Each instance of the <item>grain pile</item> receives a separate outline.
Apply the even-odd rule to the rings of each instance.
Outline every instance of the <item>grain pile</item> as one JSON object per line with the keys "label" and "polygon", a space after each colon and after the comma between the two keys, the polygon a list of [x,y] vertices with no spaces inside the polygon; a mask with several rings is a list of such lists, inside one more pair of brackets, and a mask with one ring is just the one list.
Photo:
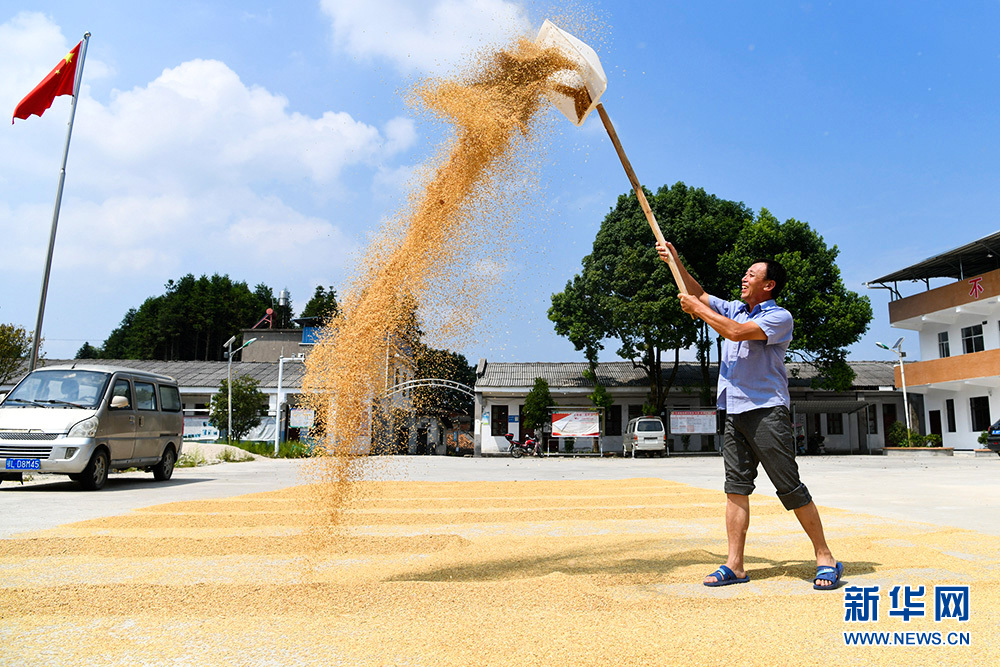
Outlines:
{"label": "grain pile", "polygon": [[[701,587],[701,578],[723,561],[726,547],[719,509],[720,493],[657,479],[558,482],[369,482],[367,502],[342,508],[342,537],[315,560],[310,577],[302,577],[301,561],[315,555],[308,537],[310,490],[304,487],[227,499],[159,505],[121,516],[77,523],[0,542],[0,665],[461,665],[539,666],[605,665],[996,665],[1000,593],[995,562],[1000,537],[824,508],[827,532],[847,566],[848,585],[882,587],[882,621],[867,629],[844,624],[844,592],[813,592],[811,548],[794,521],[773,497],[756,497],[749,584],[718,589]],[[973,613],[969,622],[888,618],[888,589],[897,585],[970,584]],[[970,632],[971,647],[846,647],[841,633],[854,630]]]}
{"label": "grain pile", "polygon": [[470,76],[460,79],[433,81],[419,85],[413,95],[434,114],[455,125],[455,137],[428,171],[426,183],[413,195],[408,209],[384,229],[362,258],[356,277],[343,296],[341,312],[307,360],[303,388],[321,422],[312,434],[325,444],[328,454],[316,469],[323,525],[336,525],[340,505],[362,474],[356,458],[367,453],[370,441],[386,442],[389,434],[378,432],[385,422],[373,417],[381,401],[378,397],[395,378],[389,378],[390,367],[410,366],[420,314],[430,311],[438,314],[437,339],[453,343],[469,328],[483,280],[455,274],[479,234],[503,234],[501,226],[519,200],[516,182],[524,176],[525,154],[531,151],[534,123],[549,75],[572,65],[553,50],[542,51],[524,39],[511,48],[485,56]]}

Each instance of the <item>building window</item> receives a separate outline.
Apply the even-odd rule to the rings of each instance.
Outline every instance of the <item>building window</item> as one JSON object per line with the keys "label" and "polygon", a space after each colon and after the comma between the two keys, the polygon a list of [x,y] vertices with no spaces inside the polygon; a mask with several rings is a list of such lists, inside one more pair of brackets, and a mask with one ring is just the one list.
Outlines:
{"label": "building window", "polygon": [[642,416],[642,405],[628,405],[628,415],[629,421],[638,417]]}
{"label": "building window", "polygon": [[981,324],[962,328],[961,332],[962,336],[963,350],[965,354],[984,351],[983,329]]}
{"label": "building window", "polygon": [[867,410],[868,434],[878,434],[878,412],[875,408],[875,406],[870,404]]}
{"label": "building window", "polygon": [[987,430],[991,424],[989,404],[989,400],[987,396],[981,396],[970,398],[970,405],[972,420],[972,429],[975,433]]}
{"label": "building window", "polygon": [[843,422],[843,413],[827,413],[827,433],[830,435],[843,435],[844,431]]}
{"label": "building window", "polygon": [[946,358],[950,356],[949,334],[946,331],[938,333],[939,358]]}
{"label": "building window", "polygon": [[491,436],[504,436],[508,431],[508,405],[493,405],[491,408]]}
{"label": "building window", "polygon": [[947,427],[948,432],[955,432],[957,431],[954,399],[946,399],[945,403]]}
{"label": "building window", "polygon": [[941,414],[941,410],[931,410],[928,412],[929,420],[929,430],[930,434],[934,434],[939,436],[943,435],[942,431]]}
{"label": "building window", "polygon": [[621,417],[622,413],[622,405],[613,405],[607,410],[606,417],[605,434],[609,436],[618,436],[622,435],[622,421]]}

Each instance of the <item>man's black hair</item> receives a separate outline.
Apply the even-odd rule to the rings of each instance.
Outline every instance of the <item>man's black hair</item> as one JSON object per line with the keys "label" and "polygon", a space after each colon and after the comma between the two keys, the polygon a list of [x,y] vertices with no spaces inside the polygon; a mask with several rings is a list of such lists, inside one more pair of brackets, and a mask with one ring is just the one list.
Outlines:
{"label": "man's black hair", "polygon": [[786,270],[781,263],[776,260],[770,259],[762,258],[754,260],[750,265],[761,263],[766,264],[766,269],[765,280],[770,280],[775,282],[775,286],[770,294],[772,299],[776,299],[780,294],[787,282],[787,274]]}

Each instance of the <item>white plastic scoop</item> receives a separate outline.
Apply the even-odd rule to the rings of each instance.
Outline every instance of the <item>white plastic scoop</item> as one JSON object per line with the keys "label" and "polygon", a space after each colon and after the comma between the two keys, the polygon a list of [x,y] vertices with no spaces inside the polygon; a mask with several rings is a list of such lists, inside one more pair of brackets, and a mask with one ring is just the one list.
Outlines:
{"label": "white plastic scoop", "polygon": [[[595,51],[576,37],[559,28],[549,20],[545,20],[534,43],[541,48],[553,48],[576,65],[576,69],[558,71],[549,78],[550,85],[546,94],[553,105],[575,125],[580,126],[593,109],[597,110],[617,152],[642,209],[657,241],[664,242],[664,238],[639,182],[619,140],[609,116],[599,101],[607,87],[607,78]],[[668,255],[668,264],[680,293],[688,294],[672,255]]]}

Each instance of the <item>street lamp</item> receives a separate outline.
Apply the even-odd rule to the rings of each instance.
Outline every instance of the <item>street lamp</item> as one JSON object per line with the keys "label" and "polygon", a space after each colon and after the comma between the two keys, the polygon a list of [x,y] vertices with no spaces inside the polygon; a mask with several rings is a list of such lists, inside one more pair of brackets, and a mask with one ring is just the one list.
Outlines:
{"label": "street lamp", "polygon": [[225,344],[227,351],[228,364],[227,375],[227,387],[228,391],[227,408],[228,415],[227,436],[227,443],[231,445],[232,409],[232,389],[231,385],[232,381],[231,371],[232,359],[234,352],[238,352],[244,348],[255,342],[256,338],[253,338],[247,341],[234,351],[232,346],[236,339],[236,335],[233,335]]}
{"label": "street lamp", "polygon": [[907,434],[907,441],[909,441],[909,436],[911,427],[910,412],[908,407],[908,403],[905,376],[905,370],[903,360],[907,354],[901,350],[901,344],[905,338],[901,337],[890,347],[880,342],[876,342],[877,347],[897,353],[901,373],[902,387],[904,402],[904,408],[906,420]]}

